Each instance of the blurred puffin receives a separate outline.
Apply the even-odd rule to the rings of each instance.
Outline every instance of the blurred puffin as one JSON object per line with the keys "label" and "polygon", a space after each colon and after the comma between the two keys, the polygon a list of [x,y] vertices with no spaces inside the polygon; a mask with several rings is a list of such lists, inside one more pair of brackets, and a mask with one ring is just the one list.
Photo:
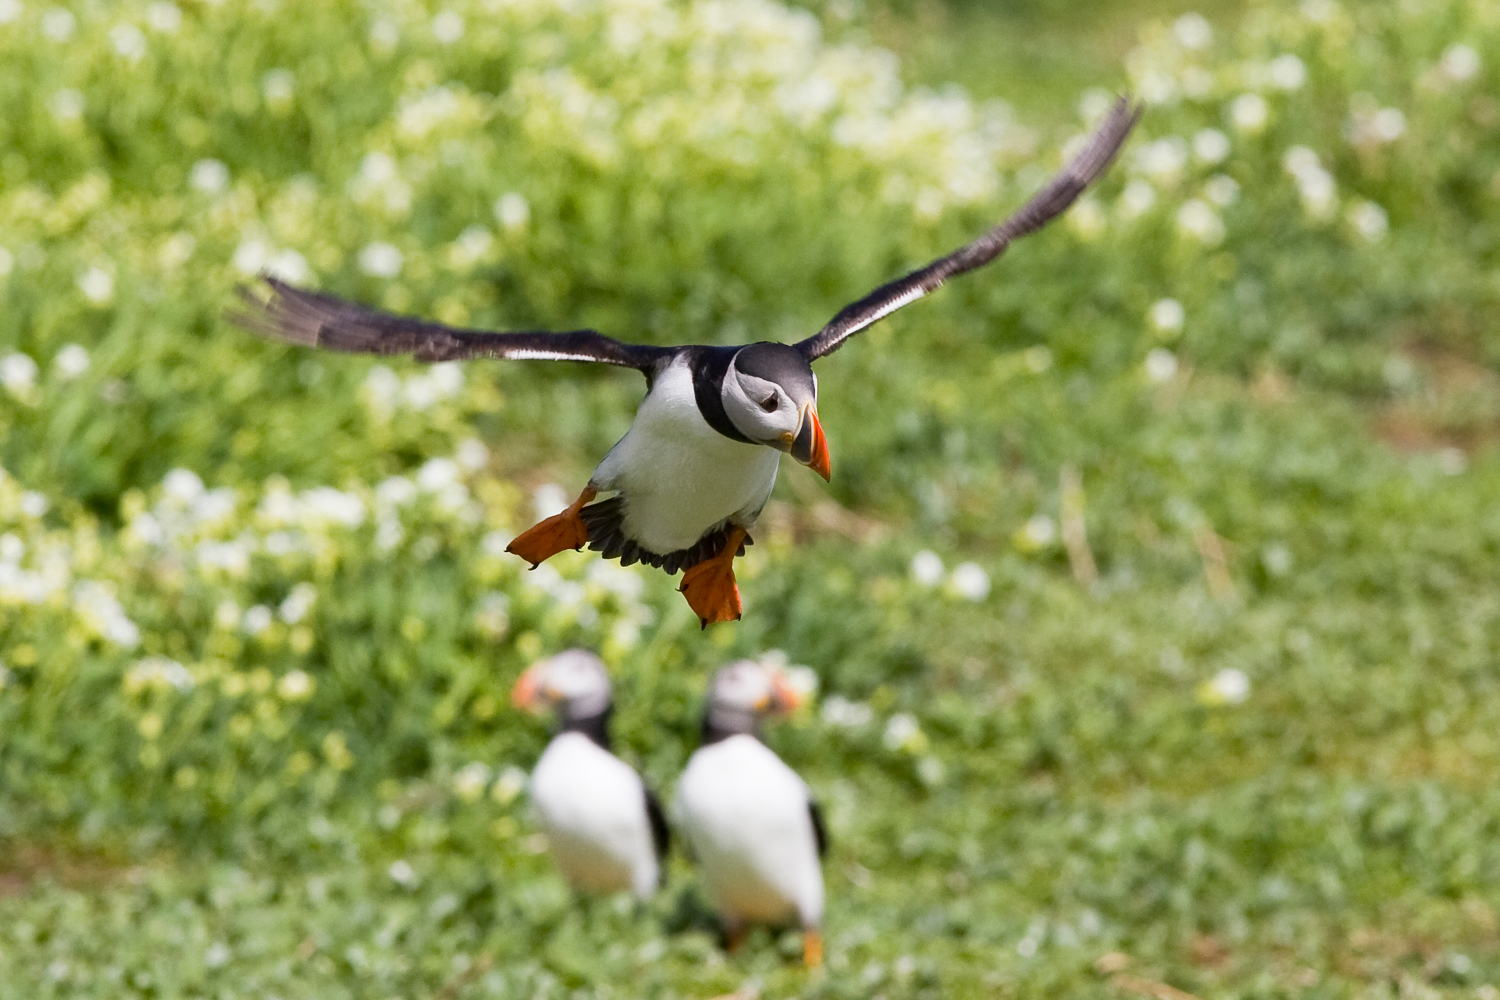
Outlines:
{"label": "blurred puffin", "polygon": [[801,699],[780,669],[743,659],[721,668],[712,679],[702,724],[702,744],[691,757],[678,783],[676,808],[680,826],[701,869],[705,889],[723,919],[727,946],[732,950],[740,944],[750,923],[779,924],[797,920],[804,932],[804,963],[810,968],[821,964],[824,891],[820,861],[827,848],[825,825],[804,781],[759,739],[760,722],[765,716],[793,711]]}
{"label": "blurred puffin", "polygon": [[815,335],[792,345],[764,342],[734,347],[696,345],[665,347],[621,343],[592,330],[501,333],[461,329],[370,309],[326,293],[307,291],[265,275],[266,295],[238,290],[248,307],[229,318],[252,332],[302,345],[381,355],[409,354],[421,361],[496,358],[595,362],[633,368],[646,375],[648,391],[629,430],[602,460],[573,504],[517,536],[507,549],[535,565],[563,550],[588,547],[627,565],[637,561],[684,575],[680,589],[703,625],[738,619],[743,609],[731,563],[751,541],[749,533],[770,495],[783,451],[827,479],[832,474],[828,447],[817,413],[817,382],[810,365],[883,317],[941,287],[948,279],[991,262],[1014,240],[1037,230],[1066,209],[1111,163],[1141,114],[1141,109],[1122,96],[1072,161],[1016,213],[969,244],[848,304]]}
{"label": "blurred puffin", "polygon": [[668,847],[668,828],[661,807],[635,770],[610,752],[609,722],[613,709],[610,681],[598,656],[575,648],[534,664],[518,680],[511,695],[514,705],[538,714],[554,708],[558,713],[559,729],[536,764],[529,782],[530,796],[558,866],[574,890],[598,892],[631,891],[642,899],[648,898],[661,882],[661,864]]}

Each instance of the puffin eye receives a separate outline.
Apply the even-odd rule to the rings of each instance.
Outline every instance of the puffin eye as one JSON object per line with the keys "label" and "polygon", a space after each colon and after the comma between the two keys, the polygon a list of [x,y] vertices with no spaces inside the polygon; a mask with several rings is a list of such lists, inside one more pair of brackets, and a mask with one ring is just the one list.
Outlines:
{"label": "puffin eye", "polygon": [[778,409],[778,396],[774,392],[759,404],[763,410],[769,413],[774,412]]}

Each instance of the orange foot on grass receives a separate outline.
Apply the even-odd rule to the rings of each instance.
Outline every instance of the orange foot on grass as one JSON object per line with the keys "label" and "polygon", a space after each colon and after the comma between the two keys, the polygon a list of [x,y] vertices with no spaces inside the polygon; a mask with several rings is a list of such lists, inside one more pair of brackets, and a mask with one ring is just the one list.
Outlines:
{"label": "orange foot on grass", "polygon": [[531,563],[533,569],[543,561],[566,549],[581,549],[588,541],[587,529],[579,513],[581,509],[595,498],[597,492],[592,488],[585,488],[576,501],[564,511],[545,519],[519,535],[507,546],[506,551],[517,555]]}
{"label": "orange foot on grass", "polygon": [[699,618],[701,627],[706,628],[708,624],[739,620],[742,613],[742,604],[734,574],[732,564],[747,533],[743,527],[731,526],[728,530],[725,545],[719,554],[696,565],[685,572],[680,588],[690,606]]}
{"label": "orange foot on grass", "polygon": [[810,969],[820,967],[823,961],[823,944],[820,929],[805,929],[804,934],[804,966]]}

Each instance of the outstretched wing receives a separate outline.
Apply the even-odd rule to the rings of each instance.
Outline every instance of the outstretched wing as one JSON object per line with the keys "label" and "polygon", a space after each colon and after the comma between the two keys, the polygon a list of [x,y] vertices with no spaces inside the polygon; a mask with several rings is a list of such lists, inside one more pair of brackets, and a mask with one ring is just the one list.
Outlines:
{"label": "outstretched wing", "polygon": [[527,331],[503,333],[461,329],[371,309],[330,294],[301,289],[269,276],[262,276],[270,295],[263,298],[244,285],[236,290],[245,307],[227,314],[231,321],[256,334],[301,345],[327,348],[346,352],[391,355],[409,354],[419,361],[435,362],[476,358],[526,359],[595,362],[634,368],[649,373],[670,351],[666,348],[622,343],[591,330],[560,332]]}
{"label": "outstretched wing", "polygon": [[1068,165],[1016,213],[974,241],[916,271],[883,286],[841,310],[819,333],[794,345],[809,362],[827,355],[839,348],[845,340],[898,309],[941,287],[950,278],[990,263],[1014,240],[1037,230],[1067,209],[1093,181],[1108,168],[1140,116],[1143,108],[1122,95],[1082,150]]}

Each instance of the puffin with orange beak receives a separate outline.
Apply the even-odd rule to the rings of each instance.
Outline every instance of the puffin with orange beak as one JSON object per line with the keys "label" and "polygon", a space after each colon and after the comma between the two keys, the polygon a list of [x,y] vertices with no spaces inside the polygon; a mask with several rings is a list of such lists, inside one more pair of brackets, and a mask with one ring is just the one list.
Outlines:
{"label": "puffin with orange beak", "polygon": [[732,562],[751,541],[749,533],[770,495],[782,452],[828,479],[832,473],[828,446],[817,413],[817,383],[810,366],[880,319],[941,287],[948,279],[992,262],[1016,239],[1035,231],[1067,209],[1112,162],[1140,115],[1140,109],[1122,96],[1077,155],[1018,212],[968,244],[846,306],[815,335],[792,345],[764,342],[735,347],[699,346],[665,347],[622,343],[592,330],[503,333],[462,329],[371,309],[326,293],[303,290],[266,275],[262,293],[240,288],[246,307],[229,318],[255,333],[297,344],[349,352],[409,356],[428,363],[481,357],[591,362],[634,368],[645,375],[649,388],[631,427],[599,465],[573,504],[517,536],[507,550],[536,565],[562,550],[589,547],[626,565],[637,561],[684,575],[680,589],[703,625],[739,619],[742,607]]}
{"label": "puffin with orange beak", "polygon": [[705,891],[720,915],[728,949],[738,948],[751,924],[799,924],[804,932],[804,963],[811,968],[822,963],[821,927],[825,903],[821,859],[828,847],[823,818],[805,782],[761,740],[761,720],[794,711],[803,699],[784,672],[769,664],[743,659],[720,668],[711,681],[702,722],[702,745],[693,753],[679,781],[675,806],[680,824],[699,867]]}

